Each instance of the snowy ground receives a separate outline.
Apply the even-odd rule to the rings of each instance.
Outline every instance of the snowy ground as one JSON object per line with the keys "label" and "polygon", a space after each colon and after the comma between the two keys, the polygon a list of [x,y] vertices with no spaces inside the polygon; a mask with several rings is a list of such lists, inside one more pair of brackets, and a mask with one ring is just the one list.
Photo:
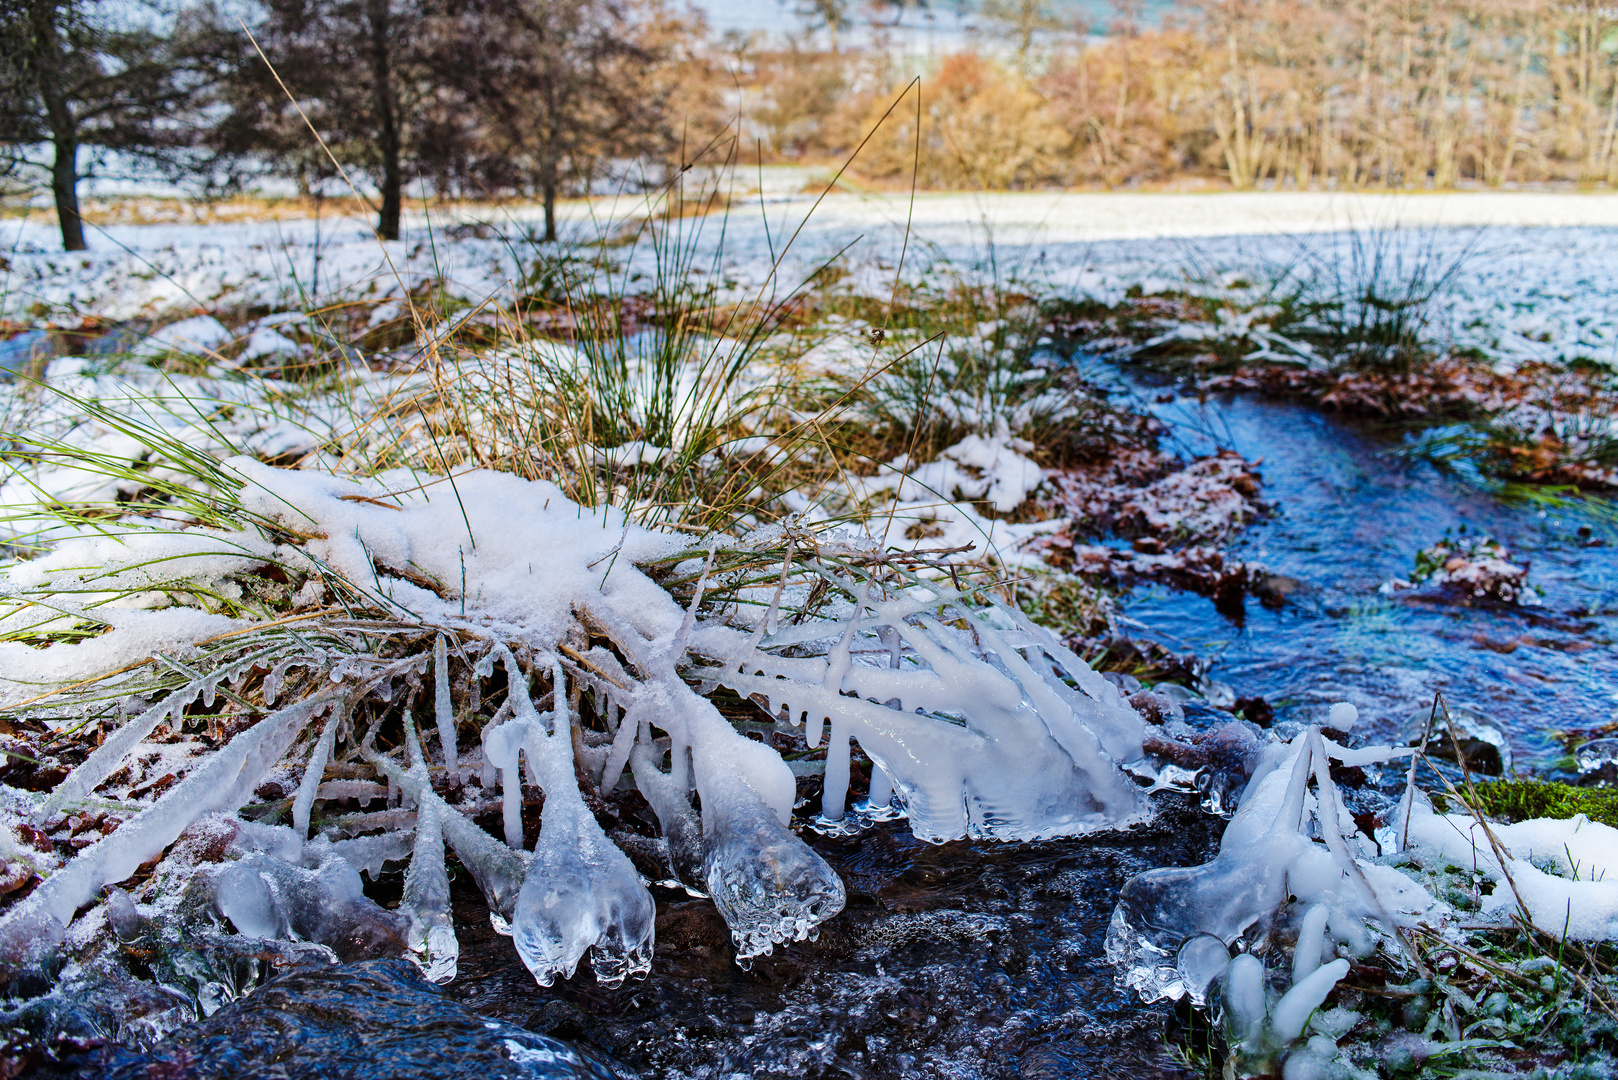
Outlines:
{"label": "snowy ground", "polygon": [[[686,219],[672,227],[704,253],[699,268],[720,247],[721,284],[742,295],[761,286],[783,294],[830,260],[847,271],[843,287],[885,296],[902,258],[906,278],[930,274],[935,282],[992,280],[1046,294],[1120,301],[1133,286],[1147,293],[1188,288],[1218,292],[1239,279],[1261,286],[1300,266],[1349,284],[1365,277],[1367,262],[1382,255],[1378,278],[1454,273],[1434,335],[1505,364],[1583,358],[1618,367],[1618,195],[1499,193],[1382,196],[1315,193],[1186,195],[1084,194],[920,195],[834,195],[815,205],[813,197],[778,193],[790,184],[771,182],[765,195],[737,194],[728,218]],[[434,229],[418,214],[398,243],[379,244],[361,218],[197,225],[113,226],[93,235],[90,253],[60,254],[48,222],[17,223],[4,230],[0,316],[27,323],[86,314],[121,320],[167,319],[201,310],[275,312],[305,307],[310,297],[358,299],[396,296],[426,278],[439,278],[472,304],[509,302],[542,248],[533,241],[537,212],[521,208],[490,214],[489,228]],[[607,235],[641,204],[627,199],[617,205],[566,206],[567,230],[576,241]],[[650,248],[639,246],[628,289],[644,288],[656,277]],[[630,249],[619,244],[606,250],[622,260]]]}

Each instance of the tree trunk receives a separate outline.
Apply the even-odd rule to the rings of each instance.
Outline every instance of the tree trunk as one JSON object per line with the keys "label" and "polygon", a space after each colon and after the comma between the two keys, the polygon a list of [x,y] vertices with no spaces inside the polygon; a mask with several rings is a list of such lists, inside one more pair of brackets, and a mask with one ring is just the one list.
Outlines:
{"label": "tree trunk", "polygon": [[76,165],[77,141],[70,133],[54,139],[55,153],[52,169],[52,189],[65,251],[81,251],[87,248],[76,188],[78,177]]}
{"label": "tree trunk", "polygon": [[87,248],[76,187],[79,178],[77,170],[78,136],[77,119],[65,97],[61,84],[64,63],[56,22],[58,11],[55,0],[34,0],[30,7],[32,61],[37,77],[37,87],[45,109],[55,155],[52,167],[52,189],[65,251],[81,251]]}
{"label": "tree trunk", "polygon": [[557,196],[557,185],[555,162],[547,157],[543,166],[541,178],[545,226],[544,241],[553,241],[557,239],[555,204]]}
{"label": "tree trunk", "polygon": [[555,209],[558,184],[558,135],[564,129],[561,123],[563,96],[558,85],[558,73],[548,69],[543,99],[547,111],[539,130],[538,162],[545,221],[544,241],[555,241],[557,237]]}
{"label": "tree trunk", "polygon": [[382,170],[381,193],[378,233],[383,240],[395,240],[399,238],[402,201],[402,181],[400,155],[400,136],[390,62],[390,0],[369,0],[367,13],[370,26],[372,74],[375,91]]}

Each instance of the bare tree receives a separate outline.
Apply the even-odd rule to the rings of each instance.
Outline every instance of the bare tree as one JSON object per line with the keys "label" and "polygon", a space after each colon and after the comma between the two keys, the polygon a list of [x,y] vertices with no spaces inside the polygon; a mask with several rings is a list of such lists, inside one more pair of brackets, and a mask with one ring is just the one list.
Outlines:
{"label": "bare tree", "polygon": [[981,13],[995,25],[997,35],[1010,44],[1016,58],[1016,71],[1024,76],[1030,71],[1035,45],[1041,36],[1061,31],[1065,28],[1064,22],[1056,16],[1047,0],[984,0]]}
{"label": "bare tree", "polygon": [[852,26],[848,0],[801,0],[797,8],[798,15],[806,20],[811,27],[826,26],[830,40],[830,50],[835,56],[839,51],[839,33]]}
{"label": "bare tree", "polygon": [[490,187],[538,193],[544,203],[545,239],[556,239],[556,202],[564,186],[586,188],[605,163],[663,155],[673,143],[671,67],[681,25],[658,8],[637,10],[624,0],[461,0],[457,18],[447,24],[438,55],[450,61],[438,74],[465,102],[478,128],[479,162],[473,167]]}
{"label": "bare tree", "polygon": [[115,151],[125,168],[175,172],[193,141],[187,118],[201,90],[212,82],[215,72],[210,35],[201,32],[195,12],[169,10],[137,0],[116,5],[85,0],[9,0],[0,7],[0,146],[15,169],[33,167],[33,147],[48,146],[52,156],[47,170],[65,250],[84,250],[86,243],[77,189],[85,168],[84,151]]}
{"label": "bare tree", "polygon": [[[325,157],[328,149],[342,167],[358,169],[372,180],[379,196],[377,232],[385,239],[398,239],[404,187],[423,159],[423,102],[432,98],[429,11],[417,0],[263,0],[251,32],[257,48],[242,49],[228,96],[230,109],[215,128],[215,148],[232,157],[254,156],[274,171],[297,178],[302,188],[333,170]],[[326,143],[323,150],[308,133],[306,117]],[[435,152],[445,149],[441,141],[430,144]]]}

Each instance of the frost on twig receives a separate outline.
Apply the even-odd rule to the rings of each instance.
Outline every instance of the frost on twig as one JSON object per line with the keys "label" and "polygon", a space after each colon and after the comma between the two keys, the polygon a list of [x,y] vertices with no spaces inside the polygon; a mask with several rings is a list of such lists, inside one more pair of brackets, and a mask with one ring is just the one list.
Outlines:
{"label": "frost on twig", "polygon": [[1025,840],[1077,834],[1139,820],[1146,810],[1138,790],[1118,766],[1142,756],[1143,723],[1112,684],[1018,612],[996,605],[971,604],[960,593],[920,584],[877,598],[868,587],[846,584],[856,603],[841,620],[810,619],[759,639],[718,627],[697,641],[699,648],[721,661],[697,674],[761,702],[792,726],[805,726],[808,744],[815,747],[830,724],[825,814],[841,818],[846,794],[846,756],[849,739],[855,739],[897,791],[917,836],[937,843],[965,836]]}

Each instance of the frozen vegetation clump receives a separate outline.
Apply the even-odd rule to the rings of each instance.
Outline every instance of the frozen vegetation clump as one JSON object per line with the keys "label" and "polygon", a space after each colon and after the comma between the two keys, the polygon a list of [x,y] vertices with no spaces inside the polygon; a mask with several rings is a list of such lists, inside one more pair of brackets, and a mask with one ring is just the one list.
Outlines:
{"label": "frozen vegetation clump", "polygon": [[1122,967],[1124,981],[1146,998],[1191,996],[1201,1001],[1226,966],[1214,947],[1241,948],[1266,937],[1278,922],[1292,921],[1302,928],[1294,975],[1307,976],[1333,948],[1363,955],[1374,947],[1369,923],[1390,936],[1432,910],[1434,901],[1405,875],[1370,861],[1377,853],[1370,841],[1359,835],[1329,774],[1329,760],[1351,756],[1356,763],[1374,761],[1378,754],[1343,750],[1312,728],[1287,743],[1272,742],[1255,752],[1251,775],[1214,860],[1200,867],[1155,869],[1132,880],[1123,889],[1108,934],[1108,958]]}
{"label": "frozen vegetation clump", "polygon": [[[1124,885],[1105,942],[1120,985],[1147,1001],[1185,998],[1212,1009],[1228,1052],[1227,1075],[1376,1076],[1388,1051],[1421,1057],[1510,1044],[1463,1041],[1457,1010],[1486,1014],[1471,1026],[1503,1031],[1506,995],[1490,998],[1492,1013],[1438,977],[1428,957],[1448,951],[1473,959],[1484,974],[1508,970],[1473,951],[1479,933],[1519,931],[1553,942],[1601,945],[1618,939],[1618,831],[1580,817],[1499,825],[1474,814],[1439,814],[1413,782],[1419,749],[1412,747],[1345,748],[1312,726],[1288,740],[1251,741],[1225,768],[1247,778],[1215,859],[1198,867],[1149,870]],[[1413,1000],[1404,1017],[1422,1033],[1414,1040],[1396,1032],[1367,1040],[1378,998],[1358,994],[1355,1007],[1323,1008],[1332,992],[1358,965],[1408,978],[1393,1000]],[[1331,775],[1332,766],[1372,768],[1410,758],[1404,797],[1375,815],[1374,837],[1365,835]],[[1334,706],[1328,721],[1332,730],[1352,730],[1358,712],[1347,703]],[[1443,1002],[1445,1020],[1426,1011],[1433,993]],[[1439,963],[1455,969],[1455,955]]]}
{"label": "frozen vegetation clump", "polygon": [[[1354,966],[1377,954],[1424,971],[1414,937],[1522,919],[1541,932],[1594,943],[1618,938],[1618,832],[1584,820],[1483,827],[1477,818],[1436,813],[1414,787],[1367,834],[1340,794],[1331,769],[1389,767],[1417,750],[1339,745],[1358,717],[1346,703],[1287,740],[1239,720],[1199,733],[1170,697],[1104,677],[1022,614],[950,581],[947,549],[885,549],[862,535],[787,523],[701,543],[573,502],[555,484],[478,470],[444,480],[400,470],[357,481],[235,458],[219,464],[217,512],[208,523],[125,520],[100,537],[60,540],[46,555],[12,564],[5,580],[3,706],[66,771],[37,790],[3,789],[0,838],[34,887],[0,914],[0,961],[55,986],[12,1012],[13,1023],[59,1032],[91,1014],[98,1029],[141,1045],[248,992],[278,966],[402,955],[437,982],[454,979],[460,949],[450,903],[450,856],[482,891],[490,918],[541,986],[588,968],[608,988],[651,970],[656,912],[648,880],[712,897],[744,966],[783,943],[810,939],[846,902],[839,876],[792,828],[800,772],[823,775],[808,827],[831,834],[902,816],[920,839],[1043,840],[1125,828],[1151,815],[1150,788],[1195,789],[1210,812],[1233,815],[1212,862],[1145,872],[1123,887],[1105,944],[1123,986],[1145,999],[1185,998],[1214,1010],[1238,1071],[1306,1076],[1340,1071],[1361,1012],[1328,1004]],[[651,851],[602,826],[594,807],[631,790],[646,800],[662,834]],[[390,911],[367,897],[363,876],[403,869],[401,902]],[[1467,908],[1444,881],[1457,865],[1499,887]],[[825,764],[783,760],[784,747],[823,751]],[[856,747],[870,763],[870,783],[856,782]],[[170,988],[160,1002],[133,963]]]}
{"label": "frozen vegetation clump", "polygon": [[[712,899],[743,966],[787,943],[811,940],[846,904],[845,884],[799,832],[841,835],[899,818],[925,842],[1050,840],[1128,828],[1151,817],[1153,791],[1180,787],[1230,821],[1215,859],[1143,873],[1123,887],[1105,944],[1123,988],[1147,1000],[1186,999],[1215,1014],[1235,1075],[1348,1076],[1377,1071],[1346,1035],[1372,1024],[1356,983],[1373,964],[1398,973],[1412,1002],[1436,986],[1430,951],[1513,925],[1575,945],[1618,939],[1618,832],[1581,819],[1489,826],[1476,816],[1438,812],[1417,790],[1367,816],[1363,790],[1338,791],[1343,769],[1394,770],[1416,750],[1340,745],[1358,717],[1339,703],[1317,728],[1265,732],[1244,720],[1196,731],[1173,688],[1095,672],[1052,634],[959,573],[1110,567],[1111,577],[1243,584],[1257,568],[1225,563],[1214,543],[1262,513],[1256,465],[1227,452],[1181,466],[1122,411],[1102,409],[1056,369],[1029,362],[1040,339],[1002,310],[926,360],[927,333],[857,321],[792,362],[832,389],[811,425],[802,399],[771,397],[782,370],[717,347],[721,332],[624,331],[609,303],[611,327],[553,326],[564,337],[456,353],[453,335],[498,330],[500,319],[465,310],[342,385],[351,400],[211,364],[199,376],[53,360],[49,395],[14,397],[13,474],[1,481],[0,663],[1,745],[27,783],[0,786],[0,974],[49,989],[3,1010],[14,1025],[144,1044],[251,991],[273,971],[310,963],[407,956],[432,981],[455,979],[461,951],[450,880],[461,869],[539,986],[580,973],[613,988],[652,969],[657,912],[648,882]],[[1524,605],[1538,598],[1498,544],[1446,542],[1421,553],[1411,584]],[[1174,340],[1238,342],[1308,368],[1323,356],[1246,315]],[[257,325],[243,361],[311,351],[289,318]],[[779,410],[790,430],[843,426],[860,453],[820,453],[771,427]],[[1405,1053],[1478,1041],[1413,1010]],[[1509,744],[1456,710],[1450,734],[1494,744],[1509,774]],[[164,353],[223,328],[211,319],[170,328]],[[384,872],[403,880],[391,910],[366,894]],[[1133,539],[1128,551],[1080,542],[1093,526]],[[629,801],[648,816],[629,834],[612,815]],[[400,319],[403,302],[388,298],[373,315]]]}
{"label": "frozen vegetation clump", "polygon": [[[455,978],[458,949],[446,861],[451,853],[483,892],[491,918],[541,985],[572,976],[587,958],[598,982],[611,987],[650,970],[656,910],[641,871],[604,831],[587,801],[641,791],[663,829],[661,877],[713,898],[743,961],[811,936],[845,904],[843,882],[790,827],[798,784],[775,744],[827,748],[820,828],[904,815],[927,841],[1064,837],[1144,819],[1149,804],[1121,764],[1141,758],[1144,723],[1114,687],[1022,614],[940,583],[926,554],[883,552],[873,542],[785,525],[706,545],[632,524],[620,511],[580,507],[553,484],[480,471],[445,480],[399,471],[357,481],[235,458],[219,464],[220,512],[210,524],[123,521],[100,537],[62,540],[47,555],[10,566],[0,616],[3,705],[55,747],[100,745],[64,759],[68,773],[41,791],[5,790],[5,843],[46,838],[29,864],[38,884],[0,917],[0,952],[14,970],[63,971],[58,996],[109,976],[125,934],[159,934],[174,963],[198,968],[177,1020],[243,994],[263,973],[253,966],[202,971],[211,941],[254,941],[271,956],[409,957],[438,982]],[[404,867],[403,900],[389,911],[366,897],[362,875]],[[869,790],[851,791],[853,746],[876,762]],[[716,707],[716,698],[765,706],[740,728]],[[99,827],[65,859],[52,842],[93,819]],[[266,593],[300,598],[292,608],[261,602]]]}

